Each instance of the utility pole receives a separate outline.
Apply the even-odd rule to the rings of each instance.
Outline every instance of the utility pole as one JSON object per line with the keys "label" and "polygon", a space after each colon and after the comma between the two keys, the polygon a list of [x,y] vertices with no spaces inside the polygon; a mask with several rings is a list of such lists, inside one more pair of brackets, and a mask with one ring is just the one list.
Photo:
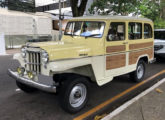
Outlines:
{"label": "utility pole", "polygon": [[61,0],[59,0],[59,40],[61,40],[62,36],[62,23],[61,10]]}

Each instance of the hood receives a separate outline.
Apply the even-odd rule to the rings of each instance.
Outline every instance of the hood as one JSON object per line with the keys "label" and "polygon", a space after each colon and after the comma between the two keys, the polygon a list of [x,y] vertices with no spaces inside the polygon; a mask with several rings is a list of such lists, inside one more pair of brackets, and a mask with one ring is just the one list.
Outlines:
{"label": "hood", "polygon": [[76,58],[85,57],[89,55],[90,55],[91,51],[92,50],[88,48],[85,44],[81,44],[69,42],[63,42],[59,41],[61,42],[45,42],[37,43],[33,43],[29,46],[36,47],[40,47],[40,48],[45,50],[48,54],[49,56],[49,60],[52,61],[52,60],[67,59]]}
{"label": "hood", "polygon": [[161,40],[163,39],[155,39],[154,42],[155,45],[165,45],[165,39]]}

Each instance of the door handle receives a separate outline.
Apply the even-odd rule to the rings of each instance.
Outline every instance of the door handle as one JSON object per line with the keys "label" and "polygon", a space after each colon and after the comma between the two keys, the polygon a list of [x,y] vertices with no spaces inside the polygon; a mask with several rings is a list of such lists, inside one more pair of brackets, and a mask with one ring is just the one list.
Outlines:
{"label": "door handle", "polygon": [[129,43],[127,42],[123,42],[124,45]]}

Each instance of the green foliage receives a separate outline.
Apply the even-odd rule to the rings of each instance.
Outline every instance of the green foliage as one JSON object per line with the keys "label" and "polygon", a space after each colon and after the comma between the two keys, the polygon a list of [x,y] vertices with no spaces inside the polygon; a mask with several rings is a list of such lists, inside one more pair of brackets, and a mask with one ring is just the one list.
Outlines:
{"label": "green foliage", "polygon": [[98,0],[94,2],[89,10],[90,13],[93,14],[96,12],[98,12],[100,14],[110,14],[117,15],[115,14],[128,15],[130,13],[132,13],[137,14],[138,12],[138,7],[140,3],[138,0]]}
{"label": "green foliage", "polygon": [[160,17],[164,19],[165,21],[165,0],[161,0],[160,3]]}
{"label": "green foliage", "polygon": [[164,28],[165,30],[165,20],[158,18],[154,21],[154,27],[157,29]]}
{"label": "green foliage", "polygon": [[156,29],[157,28],[165,28],[165,0],[96,0],[92,5],[89,11],[91,14],[95,14],[97,12],[98,14],[102,14],[107,15],[105,14],[118,15],[127,15],[131,13],[133,13],[135,15],[141,15],[141,17],[145,17],[150,19],[153,20]]}
{"label": "green foliage", "polygon": [[158,18],[156,17],[159,17],[160,13],[160,4],[154,0],[150,1],[151,0],[143,0],[139,7],[139,9],[141,13],[141,15],[154,21]]}

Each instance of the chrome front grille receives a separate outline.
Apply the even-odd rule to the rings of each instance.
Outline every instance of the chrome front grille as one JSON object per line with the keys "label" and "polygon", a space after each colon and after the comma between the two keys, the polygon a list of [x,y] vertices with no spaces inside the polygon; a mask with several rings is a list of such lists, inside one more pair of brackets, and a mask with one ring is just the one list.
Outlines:
{"label": "chrome front grille", "polygon": [[39,52],[31,51],[27,51],[27,57],[28,55],[27,61],[27,65],[29,66],[27,66],[29,71],[34,71],[32,72],[40,73],[41,71],[41,53]]}

